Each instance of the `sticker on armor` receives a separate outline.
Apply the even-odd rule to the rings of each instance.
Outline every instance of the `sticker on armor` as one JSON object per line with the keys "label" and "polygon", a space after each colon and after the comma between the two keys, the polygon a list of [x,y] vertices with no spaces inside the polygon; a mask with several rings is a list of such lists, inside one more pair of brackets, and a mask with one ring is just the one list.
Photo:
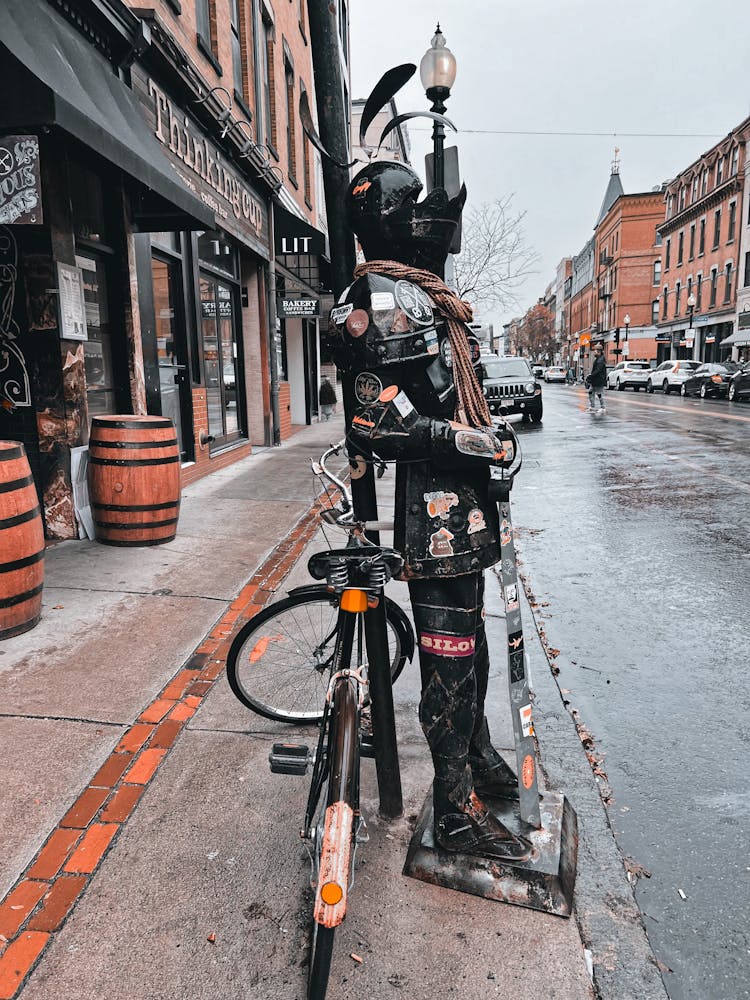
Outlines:
{"label": "sticker on armor", "polygon": [[512,583],[505,586],[504,590],[506,611],[514,611],[518,609],[519,605],[517,584]]}
{"label": "sticker on armor", "polygon": [[350,479],[357,480],[364,476],[367,469],[367,464],[365,458],[359,454],[349,461],[350,469]]}
{"label": "sticker on armor", "polygon": [[468,523],[467,534],[473,534],[486,529],[487,527],[483,512],[479,508],[470,509],[468,516]]}
{"label": "sticker on armor", "polygon": [[429,551],[434,557],[438,558],[450,556],[454,554],[454,550],[451,543],[455,536],[446,527],[441,527],[437,532],[433,533],[430,537]]}
{"label": "sticker on armor", "polygon": [[522,763],[521,774],[523,786],[528,790],[532,788],[535,778],[535,766],[533,757],[530,755],[526,755]]}
{"label": "sticker on armor", "polygon": [[365,179],[357,184],[352,190],[352,196],[364,195],[367,191],[372,185],[372,183],[369,179]]}
{"label": "sticker on armor", "polygon": [[433,355],[437,354],[439,350],[437,334],[433,329],[425,332],[424,338],[426,347],[426,351],[428,355]]}
{"label": "sticker on armor", "polygon": [[359,402],[365,405],[375,402],[383,390],[383,386],[380,380],[375,374],[368,372],[362,372],[357,375],[354,385],[355,396]]}
{"label": "sticker on armor", "polygon": [[460,430],[456,432],[455,441],[456,449],[461,453],[476,457],[494,459],[498,458],[498,453],[495,444],[494,438],[487,433],[477,430]]}
{"label": "sticker on armor", "polygon": [[346,329],[352,337],[358,338],[366,331],[369,325],[369,315],[364,309],[357,309],[352,312],[346,320]]}
{"label": "sticker on armor", "polygon": [[336,307],[331,310],[330,316],[331,322],[337,325],[341,325],[349,316],[352,312],[354,308],[353,303],[348,303],[348,304]]}
{"label": "sticker on armor", "polygon": [[352,420],[352,424],[355,425],[370,428],[374,428],[376,423],[363,417],[356,415]]}
{"label": "sticker on armor", "polygon": [[409,320],[405,313],[400,309],[396,309],[395,311],[393,320],[391,324],[390,331],[397,334],[408,332],[410,328]]}
{"label": "sticker on armor", "polygon": [[535,735],[532,717],[532,708],[531,703],[519,708],[519,714],[522,731],[524,737],[534,736]]}
{"label": "sticker on armor", "polygon": [[511,527],[508,521],[504,519],[501,523],[500,528],[500,535],[501,545],[506,546],[510,544],[512,540],[512,532]]}
{"label": "sticker on armor", "polygon": [[446,337],[440,345],[440,351],[443,362],[447,369],[452,369],[452,351],[449,339]]}
{"label": "sticker on armor", "polygon": [[509,636],[508,643],[510,650],[516,650],[522,648],[523,644],[523,634],[519,632],[513,634]]}
{"label": "sticker on armor", "polygon": [[433,310],[430,298],[422,289],[406,280],[397,280],[395,287],[395,295],[398,306],[402,309],[409,319],[420,325],[433,325]]}
{"label": "sticker on armor", "polygon": [[413,412],[414,408],[407,395],[401,390],[393,399],[393,405],[401,416],[404,417]]}
{"label": "sticker on armor", "polygon": [[420,633],[419,640],[420,649],[443,656],[462,657],[473,656],[475,649],[475,636],[458,636],[436,633]]}
{"label": "sticker on armor", "polygon": [[459,499],[456,493],[452,492],[436,491],[424,493],[423,497],[427,505],[427,511],[429,518],[440,517],[444,520],[448,519],[449,513],[451,508],[459,504]]}
{"label": "sticker on armor", "polygon": [[370,302],[373,311],[387,311],[395,308],[395,303],[393,295],[389,292],[372,292]]}
{"label": "sticker on armor", "polygon": [[521,649],[511,653],[509,668],[511,685],[523,682],[526,676],[525,669],[524,651]]}
{"label": "sticker on armor", "polygon": [[467,340],[469,345],[472,364],[476,364],[479,360],[481,351],[479,342],[477,338],[473,336],[467,336]]}

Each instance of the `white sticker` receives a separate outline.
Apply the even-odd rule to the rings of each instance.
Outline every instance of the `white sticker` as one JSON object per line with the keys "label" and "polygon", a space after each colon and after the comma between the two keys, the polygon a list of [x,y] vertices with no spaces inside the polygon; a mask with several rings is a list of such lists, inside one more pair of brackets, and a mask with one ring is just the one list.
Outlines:
{"label": "white sticker", "polygon": [[389,292],[376,292],[371,294],[371,307],[373,311],[380,311],[391,310],[395,308],[395,303],[394,296]]}
{"label": "white sticker", "polygon": [[401,416],[405,417],[414,410],[413,406],[407,395],[401,390],[393,399],[393,404]]}
{"label": "white sticker", "polygon": [[505,586],[504,592],[506,612],[517,610],[519,605],[517,584],[513,583]]}
{"label": "white sticker", "polygon": [[524,706],[519,708],[519,713],[522,731],[524,737],[535,736],[532,718],[532,707],[530,703]]}
{"label": "white sticker", "polygon": [[351,313],[354,307],[352,303],[348,303],[348,304],[336,307],[331,310],[330,317],[332,322],[338,325],[342,324]]}

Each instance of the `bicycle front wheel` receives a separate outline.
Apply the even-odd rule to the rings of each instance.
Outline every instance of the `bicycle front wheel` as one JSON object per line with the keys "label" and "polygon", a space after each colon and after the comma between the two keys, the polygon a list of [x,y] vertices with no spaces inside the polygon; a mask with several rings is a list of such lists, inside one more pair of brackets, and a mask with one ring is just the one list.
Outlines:
{"label": "bicycle front wheel", "polygon": [[[337,632],[338,598],[322,586],[294,593],[262,610],[241,629],[231,646],[227,659],[227,678],[234,694],[242,703],[255,712],[274,721],[311,724],[322,720]],[[388,644],[392,678],[398,676],[405,659],[399,632],[400,626],[386,601]]]}
{"label": "bicycle front wheel", "polygon": [[310,961],[310,969],[308,987],[307,1000],[324,1000],[329,979],[335,929],[324,927],[314,921]]}

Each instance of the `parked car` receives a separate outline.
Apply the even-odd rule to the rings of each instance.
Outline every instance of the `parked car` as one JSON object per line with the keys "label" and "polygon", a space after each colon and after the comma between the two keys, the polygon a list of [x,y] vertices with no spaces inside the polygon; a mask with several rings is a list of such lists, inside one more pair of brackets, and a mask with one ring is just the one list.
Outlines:
{"label": "parked car", "polygon": [[620,391],[630,387],[637,391],[642,387],[646,386],[648,377],[652,371],[651,365],[645,361],[621,361],[607,374],[607,389],[615,388]]}
{"label": "parked car", "polygon": [[546,369],[544,373],[544,381],[548,383],[555,382],[565,383],[566,379],[566,372],[563,367],[553,366]]}
{"label": "parked car", "polygon": [[730,401],[735,401],[744,398],[750,397],[750,361],[748,361],[736,372],[732,376],[729,382],[728,389],[728,397]]}
{"label": "parked car", "polygon": [[711,397],[723,397],[727,395],[729,382],[732,376],[739,371],[739,366],[734,362],[729,361],[724,363],[705,363],[700,365],[690,377],[683,382],[680,389],[681,396],[698,395],[702,398]]}
{"label": "parked car", "polygon": [[649,393],[658,390],[668,394],[674,389],[678,391],[683,382],[700,366],[700,362],[689,360],[671,360],[664,362],[655,369],[647,379],[646,389]]}
{"label": "parked car", "polygon": [[489,358],[484,356],[481,360],[483,380],[483,390],[491,413],[501,415],[519,413],[532,422],[540,422],[543,414],[542,391],[540,383],[535,379],[530,364],[526,359],[518,357]]}

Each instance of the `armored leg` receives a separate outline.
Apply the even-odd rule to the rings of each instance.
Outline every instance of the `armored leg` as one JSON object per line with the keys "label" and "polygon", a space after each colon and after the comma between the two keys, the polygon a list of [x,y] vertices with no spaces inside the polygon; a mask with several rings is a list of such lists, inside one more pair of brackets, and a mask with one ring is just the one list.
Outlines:
{"label": "armored leg", "polygon": [[448,850],[506,858],[522,858],[528,853],[527,845],[508,831],[485,807],[475,792],[469,760],[477,713],[477,681],[474,664],[478,620],[481,614],[481,574],[470,574],[446,580],[411,581],[409,587],[419,641],[422,694],[420,705],[420,720],[432,755],[435,772],[433,791],[436,841]]}

